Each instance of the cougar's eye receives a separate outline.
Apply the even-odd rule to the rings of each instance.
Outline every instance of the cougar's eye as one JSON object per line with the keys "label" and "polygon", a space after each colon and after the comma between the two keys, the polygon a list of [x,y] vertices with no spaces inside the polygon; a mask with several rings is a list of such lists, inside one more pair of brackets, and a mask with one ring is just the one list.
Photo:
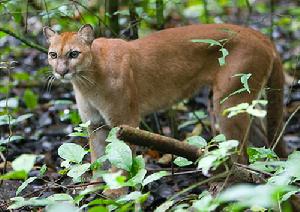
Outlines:
{"label": "cougar's eye", "polygon": [[71,51],[69,54],[69,58],[77,58],[79,56],[80,52],[78,51]]}
{"label": "cougar's eye", "polygon": [[57,58],[57,53],[53,52],[49,52],[50,57],[53,59]]}

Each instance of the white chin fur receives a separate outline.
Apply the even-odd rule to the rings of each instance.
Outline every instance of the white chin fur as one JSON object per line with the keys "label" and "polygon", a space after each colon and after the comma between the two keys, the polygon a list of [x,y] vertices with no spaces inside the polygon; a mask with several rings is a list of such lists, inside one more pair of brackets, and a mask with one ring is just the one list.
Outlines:
{"label": "white chin fur", "polygon": [[59,74],[58,73],[54,73],[55,78],[60,80],[64,83],[66,83],[70,82],[73,76],[73,73],[68,73],[63,77]]}

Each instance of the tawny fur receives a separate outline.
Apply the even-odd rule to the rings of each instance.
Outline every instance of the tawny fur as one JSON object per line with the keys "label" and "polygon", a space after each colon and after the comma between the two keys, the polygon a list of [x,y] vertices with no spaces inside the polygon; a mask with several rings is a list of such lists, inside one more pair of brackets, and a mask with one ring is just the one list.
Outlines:
{"label": "tawny fur", "polygon": [[[250,102],[257,98],[261,90],[266,86],[269,78],[273,81],[268,83],[271,88],[269,92],[268,120],[270,129],[268,137],[270,142],[278,135],[282,122],[282,100],[283,78],[280,59],[274,46],[270,40],[255,30],[234,25],[224,24],[210,24],[206,25],[195,25],[163,30],[134,41],[126,41],[119,39],[98,38],[93,40],[93,32],[91,26],[85,26],[77,33],[66,32],[59,35],[49,29],[43,30],[50,43],[49,51],[56,51],[59,59],[48,59],[55,72],[66,69],[73,74],[71,78],[80,114],[83,121],[91,120],[93,125],[98,125],[102,116],[108,125],[114,126],[125,124],[137,127],[142,116],[158,110],[169,107],[173,104],[196,93],[204,85],[210,85],[213,90],[213,104],[215,113],[218,118],[221,131],[228,139],[247,140],[247,134],[250,123],[250,117],[245,113],[229,119],[221,115],[224,109],[245,102]],[[210,47],[207,43],[192,43],[191,39],[212,39],[217,40],[228,39],[224,47],[230,52],[226,59],[226,65],[220,66],[217,58],[221,56],[218,45]],[[220,104],[221,99],[242,87],[239,77],[231,77],[239,73],[253,73],[248,83],[252,93],[243,93],[232,96],[225,103]],[[98,141],[104,137],[103,132],[97,131],[91,141],[92,157],[93,161],[103,153],[104,141]],[[71,49],[78,49],[81,53],[77,59],[66,59],[65,54]],[[285,156],[284,145],[280,143],[277,149],[281,156]]]}

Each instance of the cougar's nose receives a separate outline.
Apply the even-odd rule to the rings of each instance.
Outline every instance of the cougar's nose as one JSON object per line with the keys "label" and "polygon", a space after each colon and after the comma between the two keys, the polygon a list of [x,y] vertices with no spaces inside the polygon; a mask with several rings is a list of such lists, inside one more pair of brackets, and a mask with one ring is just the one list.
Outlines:
{"label": "cougar's nose", "polygon": [[58,72],[58,74],[60,74],[63,79],[64,77],[68,72],[69,74],[69,69],[65,69],[63,70]]}

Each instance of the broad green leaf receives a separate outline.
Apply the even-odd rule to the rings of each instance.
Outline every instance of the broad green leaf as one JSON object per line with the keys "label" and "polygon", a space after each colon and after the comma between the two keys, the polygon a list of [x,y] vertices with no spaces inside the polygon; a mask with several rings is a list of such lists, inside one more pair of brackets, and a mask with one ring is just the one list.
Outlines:
{"label": "broad green leaf", "polygon": [[16,97],[11,97],[11,98],[0,100],[0,108],[4,108],[8,107],[9,108],[17,108],[19,105],[19,99]]}
{"label": "broad green leaf", "polygon": [[90,164],[88,163],[84,164],[77,164],[73,166],[72,167],[67,174],[67,176],[71,177],[76,180],[77,179],[87,171],[89,170],[90,166]]}
{"label": "broad green leaf", "polygon": [[264,147],[257,148],[255,147],[248,147],[247,149],[247,153],[249,158],[249,162],[252,163],[253,163],[260,160],[265,159],[269,159],[274,160],[278,159],[278,157],[273,150],[269,149],[267,149]]}
{"label": "broad green leaf", "polygon": [[160,179],[165,176],[169,175],[168,172],[164,171],[160,171],[155,173],[154,173],[148,176],[143,180],[142,185],[143,186],[144,186],[155,181]]}
{"label": "broad green leaf", "polygon": [[257,206],[267,208],[274,208],[276,209],[278,205],[278,201],[280,201],[279,197],[283,194],[287,193],[287,192],[295,190],[295,187],[287,186],[279,186],[266,184],[264,185],[257,185],[240,184],[242,185],[238,185],[230,187],[220,194],[219,199],[220,201],[225,202],[232,201],[236,201],[241,205],[247,207]]}
{"label": "broad green leaf", "polygon": [[132,154],[131,150],[128,145],[126,145],[123,141],[117,140],[115,140],[107,145],[106,148],[105,152],[107,156],[108,159],[112,165],[118,168],[123,169],[127,171],[130,171],[132,164]]}
{"label": "broad green leaf", "polygon": [[40,198],[40,199],[36,197],[30,198],[31,199],[26,199],[22,197],[16,197],[9,199],[14,202],[6,209],[12,210],[20,208],[26,206],[45,206],[53,203],[54,202],[45,198]]}
{"label": "broad green leaf", "polygon": [[198,200],[194,201],[192,205],[192,212],[193,210],[194,209],[198,211],[208,212],[215,211],[216,209],[219,205],[216,200],[215,202],[214,199],[211,194],[207,191],[204,191],[199,195]]}
{"label": "broad green leaf", "polygon": [[28,176],[27,172],[26,172],[23,170],[19,171],[11,171],[5,174],[0,176],[0,180],[26,180]]}
{"label": "broad green leaf", "polygon": [[206,156],[200,159],[198,163],[198,167],[196,168],[201,169],[202,169],[202,171],[203,175],[208,176],[209,169],[210,170],[213,166],[214,162],[218,159],[218,156],[214,155],[210,155]]}
{"label": "broad green leaf", "polygon": [[34,115],[31,113],[27,113],[29,114],[25,114],[17,117],[13,123],[14,124],[21,122],[27,119],[32,117]]}
{"label": "broad green leaf", "polygon": [[123,204],[130,201],[134,201],[138,199],[144,195],[139,191],[135,191],[133,192],[132,192],[120,198],[115,202],[120,203],[122,203]]}
{"label": "broad green leaf", "polygon": [[116,135],[120,128],[119,127],[115,127],[111,129],[106,139],[106,142],[110,142],[109,143],[117,140],[118,142],[119,140],[116,136]]}
{"label": "broad green leaf", "polygon": [[71,162],[80,163],[81,163],[83,158],[87,153],[80,145],[72,143],[63,143],[58,149],[58,155],[62,158]]}
{"label": "broad green leaf", "polygon": [[237,147],[239,143],[237,140],[226,140],[228,141],[220,142],[219,145],[219,149],[225,149],[229,150]]}
{"label": "broad green leaf", "polygon": [[16,196],[18,196],[19,193],[25,189],[28,185],[29,184],[35,180],[36,179],[38,178],[36,177],[31,177],[29,178],[21,184],[18,188],[16,192]]}
{"label": "broad green leaf", "polygon": [[189,159],[187,159],[183,157],[178,157],[174,160],[174,164],[175,164],[180,167],[188,166],[189,165],[193,164],[193,162],[188,160]]}
{"label": "broad green leaf", "polygon": [[122,172],[120,169],[120,171],[113,173],[109,173],[103,174],[103,179],[106,184],[107,185],[109,189],[116,189],[120,188],[124,186],[124,184],[126,177],[124,176],[122,176]]}
{"label": "broad green leaf", "polygon": [[28,89],[26,89],[24,93],[23,99],[27,108],[31,110],[35,109],[38,103],[38,95],[33,92],[32,90]]}
{"label": "broad green leaf", "polygon": [[145,163],[143,158],[142,155],[140,155],[134,158],[132,166],[130,171],[130,175],[132,176],[126,183],[126,185],[131,186],[135,186],[142,183],[143,180],[147,172],[145,168]]}
{"label": "broad green leaf", "polygon": [[4,139],[0,139],[0,145],[10,143],[8,142],[12,142],[17,140],[21,140],[25,137],[21,136],[11,136],[11,137]]}
{"label": "broad green leaf", "polygon": [[109,212],[109,209],[107,207],[101,206],[97,206],[95,207],[89,208],[88,212]]}
{"label": "broad green leaf", "polygon": [[258,117],[265,117],[267,113],[267,112],[266,110],[256,109],[252,107],[248,107],[246,111],[247,113],[253,116]]}
{"label": "broad green leaf", "polygon": [[73,200],[73,199],[70,195],[66,194],[54,194],[46,198],[41,198],[35,197],[28,199],[26,199],[22,197],[16,197],[9,199],[14,202],[7,208],[12,210],[14,209],[17,209],[26,206],[45,206],[53,204],[57,204],[59,202],[72,202]]}
{"label": "broad green leaf", "polygon": [[226,138],[224,134],[218,134],[220,135],[216,135],[211,141],[212,142],[216,142],[217,143],[226,141]]}
{"label": "broad green leaf", "polygon": [[56,193],[58,194],[54,194],[46,198],[49,200],[56,201],[71,201],[69,202],[73,201],[73,199],[69,194],[63,193]]}
{"label": "broad green leaf", "polygon": [[69,202],[55,202],[55,203],[48,205],[45,209],[46,212],[79,212],[81,211],[80,208],[77,207]]}
{"label": "broad green leaf", "polygon": [[174,202],[172,199],[171,201],[167,201],[162,204],[153,211],[156,212],[164,212],[168,210],[169,208],[173,206]]}
{"label": "broad green leaf", "polygon": [[26,173],[30,173],[29,172],[33,167],[37,156],[32,154],[22,154],[13,161],[12,162],[12,167],[14,171],[22,171],[23,169]]}
{"label": "broad green leaf", "polygon": [[192,136],[187,138],[187,142],[191,145],[193,145],[199,148],[203,148],[207,146],[207,142],[206,141],[203,137],[199,136]]}

